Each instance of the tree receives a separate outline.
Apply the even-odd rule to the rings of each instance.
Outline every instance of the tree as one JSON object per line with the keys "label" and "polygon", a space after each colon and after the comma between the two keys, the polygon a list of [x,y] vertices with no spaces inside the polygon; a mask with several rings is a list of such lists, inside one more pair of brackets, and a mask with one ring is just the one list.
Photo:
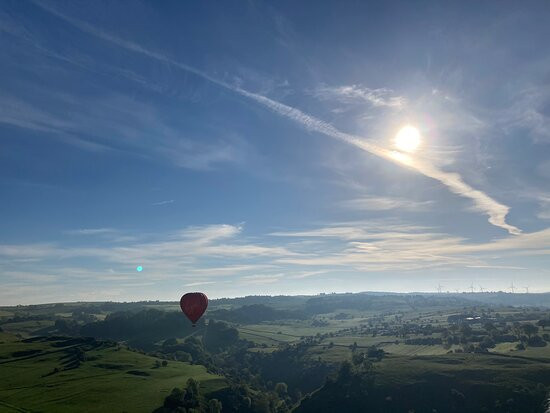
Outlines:
{"label": "tree", "polygon": [[[207,412],[210,405],[205,405],[204,399],[201,398],[199,388],[199,382],[191,378],[187,382],[185,389],[174,388],[164,401],[164,410],[160,410],[158,411],[181,412]],[[213,410],[218,413],[220,411]],[[221,409],[221,402],[220,407]]]}
{"label": "tree", "polygon": [[550,326],[550,319],[542,319],[537,322],[537,325],[543,328],[544,331],[547,326]]}
{"label": "tree", "polygon": [[164,407],[171,410],[175,410],[179,408],[184,406],[184,399],[186,394],[185,390],[180,389],[178,388],[174,388],[169,395],[165,398],[164,403]]}
{"label": "tree", "polygon": [[489,336],[485,336],[479,346],[483,349],[495,348],[495,343],[493,339]]}
{"label": "tree", "polygon": [[200,391],[199,382],[193,378],[189,378],[187,382],[186,387],[185,401],[186,407],[198,407],[200,403]]}
{"label": "tree", "polygon": [[453,411],[461,411],[465,403],[465,398],[464,394],[457,390],[453,388],[452,390],[451,388],[451,407]]}
{"label": "tree", "polygon": [[275,385],[275,392],[280,396],[278,397],[283,397],[287,394],[288,388],[287,384],[283,382],[280,382]]}
{"label": "tree", "polygon": [[77,330],[76,323],[72,320],[57,319],[54,324],[54,326],[60,333],[71,334]]}
{"label": "tree", "polygon": [[210,399],[208,402],[208,412],[211,413],[221,413],[222,411],[222,404],[219,400],[215,399]]}
{"label": "tree", "polygon": [[512,330],[515,336],[519,339],[523,330],[522,331],[522,327],[520,323],[516,321],[516,322],[513,323]]}
{"label": "tree", "polygon": [[380,360],[384,357],[385,353],[383,349],[379,349],[375,346],[370,346],[367,351],[367,356],[370,358],[376,358],[374,359]]}
{"label": "tree", "polygon": [[178,342],[176,338],[169,338],[163,342],[163,347],[173,346],[178,344]]}
{"label": "tree", "polygon": [[338,374],[338,379],[341,381],[346,382],[352,375],[352,366],[350,362],[346,360],[341,365]]}
{"label": "tree", "polygon": [[363,362],[365,359],[365,354],[363,353],[357,353],[357,352],[352,355],[352,361],[353,365],[358,366],[363,363]]}
{"label": "tree", "polygon": [[532,324],[528,323],[527,324],[523,324],[521,330],[527,335],[529,339],[534,335],[538,333],[538,327]]}
{"label": "tree", "polygon": [[519,350],[525,350],[525,345],[523,343],[519,343],[516,345],[516,349]]}
{"label": "tree", "polygon": [[467,342],[467,338],[471,336],[472,334],[472,330],[471,326],[465,323],[460,326],[460,331],[462,335],[462,337],[466,340],[463,342]]}
{"label": "tree", "polygon": [[238,331],[234,328],[229,326],[223,322],[215,322],[214,320],[210,320],[206,328],[203,340],[204,346],[211,352],[220,352],[238,343],[239,339]]}

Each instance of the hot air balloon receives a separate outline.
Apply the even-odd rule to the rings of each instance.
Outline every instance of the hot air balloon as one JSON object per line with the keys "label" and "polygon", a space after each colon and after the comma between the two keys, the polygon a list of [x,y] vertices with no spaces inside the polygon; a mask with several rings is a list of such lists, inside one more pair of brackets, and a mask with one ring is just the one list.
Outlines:
{"label": "hot air balloon", "polygon": [[195,327],[195,324],[204,313],[208,305],[208,300],[205,294],[198,292],[193,292],[191,293],[187,293],[182,296],[180,300],[180,306],[182,311],[192,323],[193,327]]}

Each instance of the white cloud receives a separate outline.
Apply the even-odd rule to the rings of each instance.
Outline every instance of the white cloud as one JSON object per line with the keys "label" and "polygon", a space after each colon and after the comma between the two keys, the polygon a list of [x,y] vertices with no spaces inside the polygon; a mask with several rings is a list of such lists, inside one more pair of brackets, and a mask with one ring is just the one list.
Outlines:
{"label": "white cloud", "polygon": [[[531,274],[543,271],[538,260],[526,265],[523,256],[548,256],[550,249],[550,229],[483,242],[474,243],[462,238],[442,233],[433,228],[390,222],[386,220],[374,221],[338,223],[304,230],[276,232],[263,237],[256,235],[253,242],[247,239],[242,226],[226,225],[211,225],[187,228],[171,234],[149,234],[149,241],[131,241],[122,246],[105,245],[105,240],[92,238],[97,246],[83,247],[53,244],[0,245],[0,280],[3,286],[0,296],[11,302],[18,302],[18,297],[2,290],[13,287],[13,291],[32,291],[43,300],[60,300],[58,292],[48,290],[49,286],[63,284],[65,296],[75,299],[82,290],[119,292],[129,287],[156,286],[175,281],[186,286],[215,285],[221,282],[250,285],[269,285],[286,282],[301,283],[305,279],[329,273],[346,273],[355,274],[431,270],[444,271],[464,269],[495,270],[523,270]],[[136,272],[135,265],[143,265],[144,271]],[[45,287],[41,293],[37,285]]]}
{"label": "white cloud", "polygon": [[550,142],[550,119],[545,108],[550,98],[550,87],[537,85],[537,87],[530,87],[523,90],[518,93],[510,107],[504,113],[504,117],[499,113],[497,121],[504,126],[504,130],[515,129],[523,129],[528,131],[534,141],[546,143]]}
{"label": "white cloud", "polygon": [[537,171],[540,176],[550,179],[550,160],[548,160],[541,163],[537,166]]}
{"label": "white cloud", "polygon": [[495,269],[516,270],[526,270],[528,269],[524,267],[512,266],[492,265],[468,265],[467,268],[491,269]]}
{"label": "white cloud", "polygon": [[308,254],[302,250],[302,256],[292,257],[284,257],[274,260],[280,264],[289,264],[307,266],[346,266],[363,271],[406,270],[439,267],[451,267],[460,268],[476,266],[503,265],[489,262],[495,260],[499,261],[517,255],[541,255],[550,248],[550,228],[542,231],[510,237],[484,243],[471,243],[460,237],[455,237],[424,229],[391,228],[360,226],[356,223],[347,225],[329,226],[306,231],[280,232],[271,235],[290,237],[343,240],[345,244],[334,244],[334,242],[324,242],[314,246],[315,253]]}
{"label": "white cloud", "polygon": [[171,139],[164,145],[157,146],[157,152],[171,161],[174,165],[188,169],[201,170],[208,170],[213,169],[215,165],[222,163],[240,163],[243,159],[243,155],[247,149],[244,141],[236,138],[228,139],[219,139],[212,143],[198,142],[194,140],[177,138]]}
{"label": "white cloud", "polygon": [[275,274],[268,274],[243,276],[240,279],[243,284],[252,285],[271,284],[280,281],[287,274],[281,273]]}
{"label": "white cloud", "polygon": [[[96,275],[113,276],[113,271],[136,274],[134,270],[136,265],[142,265],[146,270],[141,274],[150,278],[154,277],[167,278],[181,276],[182,272],[196,278],[209,272],[213,275],[226,275],[261,267],[253,261],[259,259],[266,260],[275,257],[300,255],[282,246],[247,242],[241,234],[242,226],[225,225],[221,224],[186,228],[178,232],[162,236],[163,241],[130,241],[122,245],[77,246],[48,244],[0,245],[0,260],[14,265],[21,262],[42,263],[52,263],[59,268],[66,268],[73,277],[82,273],[86,275],[86,271],[69,267],[72,259],[93,258],[96,264],[100,263],[113,270],[98,271]],[[211,263],[214,259],[224,263],[225,270],[211,268]],[[246,265],[237,265],[230,261],[238,259],[240,263],[244,258],[248,261]],[[260,263],[265,267],[266,263]],[[121,267],[125,271],[119,271]]]}
{"label": "white cloud", "polygon": [[193,67],[175,60],[162,53],[153,51],[133,42],[122,39],[83,21],[70,17],[42,2],[35,1],[36,4],[70,24],[89,34],[126,49],[172,65],[252,100],[268,108],[278,114],[302,125],[308,130],[317,132],[342,141],[359,148],[369,153],[415,171],[443,183],[452,193],[471,199],[474,203],[474,209],[488,215],[490,223],[502,228],[515,235],[522,233],[520,229],[507,223],[506,219],[509,209],[506,205],[501,204],[483,192],[472,187],[464,182],[458,173],[444,172],[427,160],[415,159],[395,152],[366,141],[361,137],[342,132],[330,124],[307,114],[297,109],[256,93],[250,92],[240,87],[219,80]]}
{"label": "white cloud", "polygon": [[409,200],[401,198],[383,197],[363,197],[344,201],[340,204],[344,207],[355,210],[387,210],[396,209],[416,211],[427,211],[433,203],[433,201],[424,201],[422,202]]}
{"label": "white cloud", "polygon": [[[48,94],[49,100],[57,103],[46,109],[38,109],[31,104],[15,98],[0,96],[0,106],[6,109],[0,113],[0,122],[35,131],[43,132],[67,144],[91,151],[111,151],[126,152],[134,156],[138,155],[145,158],[159,158],[170,161],[175,166],[196,170],[209,170],[223,163],[242,163],[249,149],[245,141],[236,136],[225,136],[208,140],[203,137],[182,136],[180,129],[160,116],[157,109],[147,103],[137,101],[131,97],[111,92],[101,97],[74,99],[60,92]],[[70,107],[76,111],[68,122],[63,110]],[[48,93],[37,86],[33,86],[37,93]],[[104,136],[111,136],[117,138],[106,140]],[[149,131],[156,131],[154,135]]]}
{"label": "white cloud", "polygon": [[83,229],[71,230],[67,231],[67,233],[77,235],[97,235],[108,234],[112,234],[117,232],[118,231],[112,228],[89,228],[87,229]]}
{"label": "white cloud", "polygon": [[312,277],[323,274],[329,273],[331,271],[329,270],[315,270],[317,271],[293,272],[289,277],[289,278],[296,279],[302,279]]}
{"label": "white cloud", "polygon": [[37,283],[47,283],[54,282],[60,278],[56,275],[44,273],[40,273],[17,271],[4,271],[3,274],[18,281],[30,282]]}
{"label": "white cloud", "polygon": [[406,103],[406,99],[401,96],[395,96],[393,91],[391,89],[381,88],[373,89],[359,85],[350,85],[348,86],[341,86],[335,87],[321,86],[315,89],[313,94],[318,98],[324,100],[334,100],[345,103],[367,102],[376,107],[381,107],[402,108]]}
{"label": "white cloud", "polygon": [[539,210],[537,214],[538,218],[546,220],[550,220],[550,194],[539,194],[538,200],[539,204]]}
{"label": "white cloud", "polygon": [[258,271],[273,268],[273,265],[260,264],[256,265],[251,264],[249,265],[226,265],[222,267],[207,267],[191,269],[189,270],[189,274],[204,277],[204,276],[213,277],[224,277],[231,276],[247,272],[254,271]]}
{"label": "white cloud", "polygon": [[160,206],[170,204],[176,202],[173,200],[166,200],[162,201],[156,202],[151,205],[155,206]]}
{"label": "white cloud", "polygon": [[25,244],[21,245],[15,244],[6,244],[0,245],[0,256],[8,257],[16,259],[39,259],[50,256],[58,251],[57,247],[52,244],[35,243],[33,244]]}
{"label": "white cloud", "polygon": [[472,187],[464,182],[461,176],[457,173],[445,172],[430,162],[419,157],[414,158],[410,156],[381,147],[365,140],[361,137],[345,133],[338,130],[330,124],[307,114],[297,109],[260,95],[237,88],[231,88],[244,96],[248,97],[265,106],[282,116],[289,118],[302,125],[308,130],[315,131],[357,147],[369,153],[415,171],[438,181],[448,187],[451,192],[470,199],[474,202],[474,209],[488,215],[490,223],[502,228],[515,235],[521,233],[520,229],[507,223],[505,219],[510,209],[505,205],[501,204],[483,192]]}
{"label": "white cloud", "polygon": [[201,282],[195,282],[184,284],[185,287],[189,287],[205,285],[214,284],[217,282],[211,281],[203,281]]}
{"label": "white cloud", "polygon": [[195,244],[206,244],[218,239],[229,238],[233,237],[242,232],[243,227],[240,225],[238,226],[223,224],[218,225],[196,226],[189,227],[177,232],[174,236],[175,238],[192,239]]}
{"label": "white cloud", "polygon": [[405,235],[410,238],[425,238],[431,236],[430,228],[421,226],[398,224],[394,224],[384,221],[378,221],[362,222],[357,222],[339,223],[333,225],[305,231],[288,231],[276,232],[269,234],[273,236],[301,238],[332,238],[346,240],[356,240],[365,239],[373,237],[382,238],[387,238],[404,237]]}

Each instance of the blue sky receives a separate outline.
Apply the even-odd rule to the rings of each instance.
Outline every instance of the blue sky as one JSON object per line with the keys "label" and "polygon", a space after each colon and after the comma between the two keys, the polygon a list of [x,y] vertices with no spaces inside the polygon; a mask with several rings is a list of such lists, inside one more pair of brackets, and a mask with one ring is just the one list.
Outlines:
{"label": "blue sky", "polygon": [[[1,304],[85,300],[176,300],[185,291],[200,290],[213,297],[253,294],[312,294],[321,292],[404,291],[466,290],[472,283],[478,289],[506,290],[512,284],[535,291],[550,291],[550,38],[548,2],[530,2],[528,7],[516,2],[307,2],[53,1],[1,1],[0,6],[0,298]],[[420,131],[420,145],[411,154],[396,146],[395,135],[407,124]]]}

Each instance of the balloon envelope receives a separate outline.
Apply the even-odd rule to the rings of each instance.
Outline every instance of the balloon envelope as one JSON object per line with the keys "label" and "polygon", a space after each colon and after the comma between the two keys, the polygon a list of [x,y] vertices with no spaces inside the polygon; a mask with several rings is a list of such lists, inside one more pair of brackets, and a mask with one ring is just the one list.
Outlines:
{"label": "balloon envelope", "polygon": [[194,325],[204,313],[208,305],[208,300],[205,294],[198,292],[191,292],[193,293],[188,293],[182,296],[180,300],[180,306],[182,311],[193,324]]}

